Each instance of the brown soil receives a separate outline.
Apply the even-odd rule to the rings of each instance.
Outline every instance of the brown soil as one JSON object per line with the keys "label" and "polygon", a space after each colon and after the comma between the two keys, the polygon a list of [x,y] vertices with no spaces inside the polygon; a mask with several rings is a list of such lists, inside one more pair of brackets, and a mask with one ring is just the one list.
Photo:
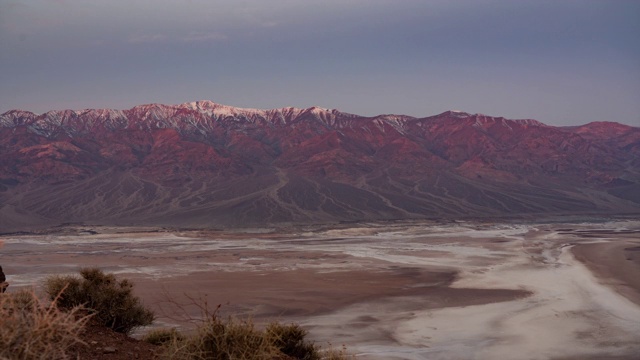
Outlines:
{"label": "brown soil", "polygon": [[156,310],[161,319],[172,313],[171,320],[184,324],[184,320],[195,320],[202,314],[200,306],[206,298],[209,306],[222,305],[221,310],[224,314],[248,316],[260,321],[295,316],[309,316],[329,313],[333,310],[375,299],[417,296],[421,298],[421,307],[435,308],[466,306],[513,300],[531,295],[528,291],[516,289],[491,289],[451,288],[457,273],[450,271],[432,271],[414,268],[378,269],[343,271],[326,273],[305,269],[282,271],[256,272],[242,271],[228,273],[202,272],[155,281],[136,280],[136,293],[147,300],[147,304]]}
{"label": "brown soil", "polygon": [[115,332],[99,324],[92,319],[87,325],[81,336],[81,340],[86,344],[76,344],[69,352],[71,357],[80,360],[88,359],[97,360],[130,360],[135,359],[146,360],[157,359],[156,353],[160,347],[143,341],[135,339],[123,334]]}
{"label": "brown soil", "polygon": [[604,243],[580,244],[576,245],[572,250],[576,258],[583,263],[599,278],[601,282],[614,287],[619,293],[637,304],[640,304],[640,240],[625,240],[621,239],[616,241]]}

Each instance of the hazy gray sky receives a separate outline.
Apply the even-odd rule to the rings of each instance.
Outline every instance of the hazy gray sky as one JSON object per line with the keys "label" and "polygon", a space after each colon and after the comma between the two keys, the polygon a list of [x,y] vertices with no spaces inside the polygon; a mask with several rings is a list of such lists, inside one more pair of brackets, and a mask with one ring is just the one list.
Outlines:
{"label": "hazy gray sky", "polygon": [[605,120],[640,126],[640,0],[343,0],[185,0],[179,1],[157,0],[0,0],[0,113],[17,108],[38,112],[54,109],[114,108],[125,109],[144,102],[173,104],[204,99],[228,105],[261,108],[321,106],[363,115],[387,113],[427,116],[454,109],[512,118],[533,118],[553,125],[569,125]]}

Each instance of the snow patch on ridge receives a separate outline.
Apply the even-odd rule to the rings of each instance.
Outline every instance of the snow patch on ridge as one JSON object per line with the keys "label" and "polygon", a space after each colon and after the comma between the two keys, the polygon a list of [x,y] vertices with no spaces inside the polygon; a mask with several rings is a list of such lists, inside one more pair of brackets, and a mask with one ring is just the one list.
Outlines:
{"label": "snow patch on ridge", "polygon": [[207,100],[192,102],[177,105],[177,108],[193,110],[208,117],[217,119],[234,118],[234,120],[246,120],[252,123],[264,122],[277,123],[290,123],[305,112],[323,120],[335,120],[333,115],[342,114],[336,110],[331,110],[315,106],[307,109],[291,107],[287,107],[265,110],[261,109],[236,107],[218,104]]}
{"label": "snow patch on ridge", "polygon": [[145,130],[171,128],[183,134],[198,134],[205,135],[217,127],[232,123],[234,127],[257,126],[290,126],[295,127],[298,122],[316,122],[327,128],[339,129],[348,128],[360,128],[371,120],[383,132],[392,128],[400,134],[407,134],[410,122],[422,127],[424,120],[448,121],[446,119],[459,119],[463,123],[485,129],[496,124],[511,128],[517,124],[523,126],[547,126],[537,121],[528,119],[522,120],[510,120],[478,114],[473,115],[459,110],[450,110],[439,115],[420,119],[409,116],[388,114],[371,117],[366,117],[342,112],[317,106],[306,108],[286,107],[266,110],[251,108],[243,108],[219,104],[208,100],[200,100],[177,105],[149,104],[139,105],[127,110],[99,109],[70,110],[50,111],[41,115],[18,110],[13,110],[0,115],[0,126],[6,128],[25,126],[34,133],[48,137],[61,133],[71,135],[101,130],[132,129]]}

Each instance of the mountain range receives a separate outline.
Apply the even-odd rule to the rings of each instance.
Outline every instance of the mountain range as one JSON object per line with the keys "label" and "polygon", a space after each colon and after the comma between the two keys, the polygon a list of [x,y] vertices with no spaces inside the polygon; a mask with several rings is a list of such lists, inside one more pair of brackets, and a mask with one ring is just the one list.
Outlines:
{"label": "mountain range", "polygon": [[495,218],[508,216],[605,215],[640,213],[640,128],[609,122],[597,122],[575,127],[553,127],[534,120],[518,120],[454,111],[422,118],[400,115],[361,116],[317,107],[262,110],[230,107],[205,100],[177,105],[148,104],[125,110],[100,109],[52,111],[40,115],[16,109],[0,115],[0,232],[66,223],[84,223],[118,225],[157,225],[177,227],[250,227],[280,224],[436,218]]}

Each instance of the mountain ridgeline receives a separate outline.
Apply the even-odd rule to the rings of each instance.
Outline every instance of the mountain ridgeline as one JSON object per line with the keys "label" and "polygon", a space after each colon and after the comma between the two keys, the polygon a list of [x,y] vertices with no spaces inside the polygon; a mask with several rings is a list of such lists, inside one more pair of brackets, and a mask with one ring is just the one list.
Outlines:
{"label": "mountain ridgeline", "polygon": [[156,225],[190,227],[265,226],[275,224],[402,219],[501,217],[506,216],[603,215],[640,213],[640,128],[606,122],[573,127],[552,127],[533,120],[517,120],[451,111],[425,118],[396,115],[365,117],[316,107],[263,110],[236,108],[204,101],[171,106],[155,104],[138,106],[128,110],[51,111],[40,115],[15,109],[0,116],[0,232],[69,222],[117,225]]}

